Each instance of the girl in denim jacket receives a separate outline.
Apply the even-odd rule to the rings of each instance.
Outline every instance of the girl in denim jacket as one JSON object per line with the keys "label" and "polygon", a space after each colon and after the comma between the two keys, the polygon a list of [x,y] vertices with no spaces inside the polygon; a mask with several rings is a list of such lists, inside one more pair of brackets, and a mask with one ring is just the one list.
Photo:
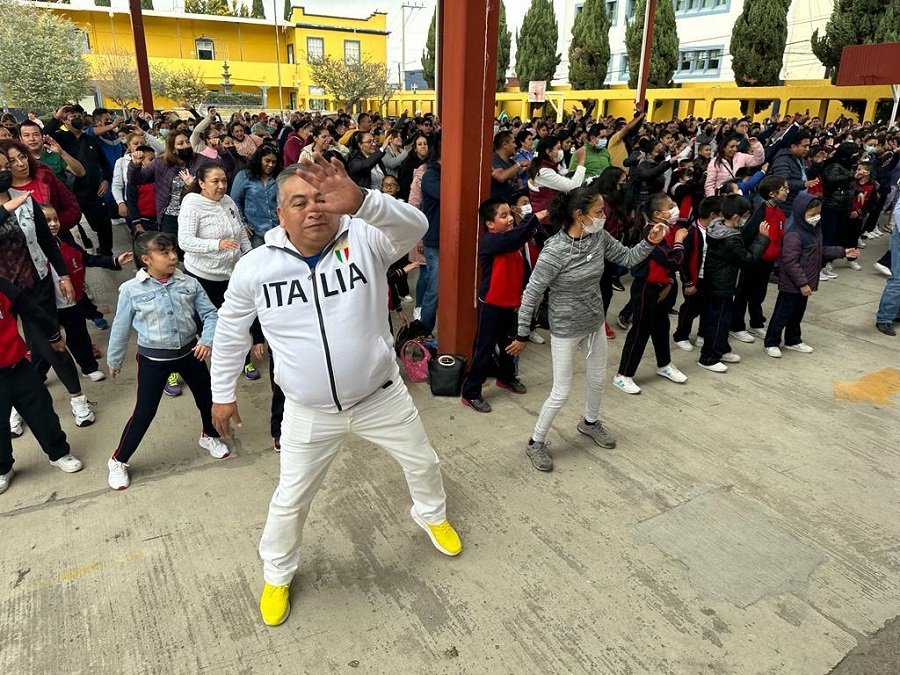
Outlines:
{"label": "girl in denim jacket", "polygon": [[[198,444],[218,460],[229,456],[228,447],[220,439],[211,419],[212,398],[209,373],[204,361],[210,354],[217,318],[216,309],[196,279],[186,275],[178,269],[175,237],[168,233],[148,232],[137,236],[134,245],[134,258],[139,270],[135,277],[120,286],[118,305],[111,329],[107,358],[111,378],[118,377],[125,356],[132,325],[137,333],[137,400],[132,415],[126,424],[118,445],[108,462],[109,474],[108,483],[111,488],[121,490],[129,486],[128,462],[140,443],[154,418],[169,374],[178,371],[189,386],[202,420],[202,431]],[[200,316],[204,328],[198,340],[194,315]]]}

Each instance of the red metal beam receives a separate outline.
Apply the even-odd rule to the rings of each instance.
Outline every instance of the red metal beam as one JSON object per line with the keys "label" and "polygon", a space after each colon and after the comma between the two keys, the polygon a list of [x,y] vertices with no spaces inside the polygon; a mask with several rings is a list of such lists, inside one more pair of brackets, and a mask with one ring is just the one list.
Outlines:
{"label": "red metal beam", "polygon": [[154,109],[146,44],[140,0],[129,0],[130,15],[133,39],[135,48],[135,53],[138,81],[142,107],[145,112],[152,113]]}
{"label": "red metal beam", "polygon": [[439,3],[440,49],[439,103],[442,126],[441,217],[438,320],[440,352],[470,355],[476,327],[477,247],[480,231],[477,212],[479,204],[490,195],[490,160],[492,148],[499,14],[499,0],[443,0]]}

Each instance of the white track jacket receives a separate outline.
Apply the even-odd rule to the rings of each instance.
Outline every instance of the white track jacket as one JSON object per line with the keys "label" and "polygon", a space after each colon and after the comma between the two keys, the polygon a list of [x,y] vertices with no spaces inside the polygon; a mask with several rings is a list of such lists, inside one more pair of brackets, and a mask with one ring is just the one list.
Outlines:
{"label": "white track jacket", "polygon": [[369,191],[355,216],[342,215],[337,236],[325,247],[313,271],[305,262],[281,226],[272,229],[265,234],[265,244],[243,256],[237,264],[218,315],[211,364],[212,396],[215,403],[228,403],[236,401],[236,383],[251,345],[250,326],[257,316],[275,360],[275,379],[289,400],[329,413],[348,409],[385,385],[396,373],[397,368],[388,325],[388,303],[387,268],[420,240],[429,227],[425,215],[414,207],[380,193]]}

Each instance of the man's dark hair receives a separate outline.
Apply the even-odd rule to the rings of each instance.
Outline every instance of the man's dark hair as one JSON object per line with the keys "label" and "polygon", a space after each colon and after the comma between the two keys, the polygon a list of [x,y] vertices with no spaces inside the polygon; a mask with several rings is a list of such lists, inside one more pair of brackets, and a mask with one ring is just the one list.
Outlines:
{"label": "man's dark hair", "polygon": [[500,149],[507,141],[512,140],[512,134],[508,131],[500,131],[494,136],[493,143],[493,150],[496,151]]}

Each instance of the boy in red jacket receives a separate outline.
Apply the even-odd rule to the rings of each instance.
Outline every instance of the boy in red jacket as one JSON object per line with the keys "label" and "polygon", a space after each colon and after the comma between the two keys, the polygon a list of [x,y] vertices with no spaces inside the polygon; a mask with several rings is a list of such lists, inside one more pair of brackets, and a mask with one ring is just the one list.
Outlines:
{"label": "boy in red jacket", "polygon": [[7,490],[13,477],[13,456],[9,422],[11,408],[15,406],[34,434],[36,439],[53,464],[68,474],[83,469],[83,463],[73,456],[53,406],[52,398],[27,358],[27,346],[18,331],[18,315],[29,318],[50,336],[51,345],[55,351],[65,350],[65,342],[56,329],[53,319],[32,300],[6,279],[0,278],[0,495]]}
{"label": "boy in red jacket", "polygon": [[[756,237],[760,222],[767,222],[769,226],[769,243],[759,260],[746,267],[742,268],[740,281],[735,295],[730,334],[732,338],[745,343],[753,343],[756,338],[764,339],[766,334],[765,326],[766,318],[763,313],[762,305],[766,297],[770,278],[775,262],[780,260],[786,218],[780,206],[788,198],[789,190],[786,179],[776,175],[768,175],[758,185],[758,194],[764,201],[758,205],[742,230],[746,244]],[[749,308],[750,326],[748,331],[745,321],[745,316]]]}
{"label": "boy in red jacket", "polygon": [[507,202],[499,198],[491,198],[482,203],[478,211],[485,231],[479,245],[482,278],[478,301],[478,320],[471,365],[462,389],[462,404],[482,413],[489,413],[493,408],[482,398],[482,386],[489,375],[496,375],[498,386],[518,394],[526,394],[526,387],[516,378],[515,359],[505,349],[516,338],[519,306],[528,275],[524,252],[525,245],[539,228],[539,220],[546,212],[528,215],[519,226],[514,226],[514,216]]}

